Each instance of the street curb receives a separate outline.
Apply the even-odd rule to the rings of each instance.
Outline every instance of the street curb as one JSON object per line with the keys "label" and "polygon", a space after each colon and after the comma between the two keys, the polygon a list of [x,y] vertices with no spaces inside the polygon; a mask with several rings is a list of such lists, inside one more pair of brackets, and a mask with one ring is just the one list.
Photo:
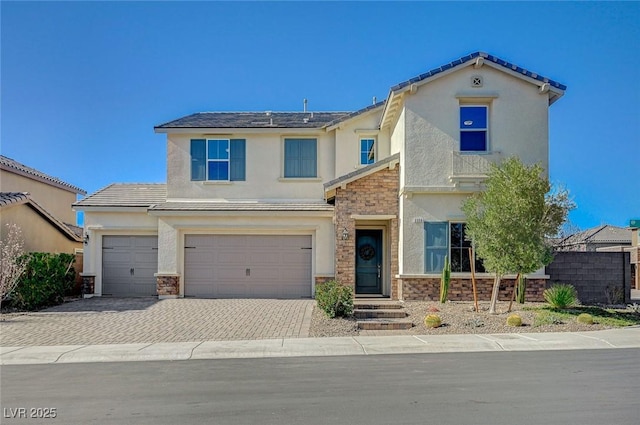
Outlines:
{"label": "street curb", "polygon": [[169,361],[207,359],[260,358],[360,355],[440,353],[453,352],[489,352],[635,348],[640,348],[640,325],[631,327],[585,332],[437,335],[364,336],[323,338],[286,338],[255,340],[215,341],[168,343],[149,343],[92,345],[0,347],[0,365],[52,364],[147,361]]}

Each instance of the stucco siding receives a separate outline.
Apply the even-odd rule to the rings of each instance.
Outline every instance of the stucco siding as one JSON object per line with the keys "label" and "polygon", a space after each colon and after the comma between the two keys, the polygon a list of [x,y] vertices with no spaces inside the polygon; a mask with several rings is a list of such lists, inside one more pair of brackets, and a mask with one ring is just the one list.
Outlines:
{"label": "stucco siding", "polygon": [[[333,179],[335,170],[335,145],[333,133],[320,133],[314,134],[235,134],[231,135],[173,134],[168,134],[167,183],[168,199],[310,199],[321,200],[324,196],[322,182]],[[212,182],[191,181],[190,139],[213,138],[246,139],[246,181]],[[283,179],[284,138],[317,138],[317,179]]]}
{"label": "stucco siding", "polygon": [[77,200],[77,195],[69,191],[19,175],[2,170],[0,170],[0,192],[28,192],[35,201],[48,212],[64,223],[76,224],[76,216],[71,206]]}
{"label": "stucco siding", "polygon": [[389,133],[388,129],[378,130],[378,127],[381,114],[381,110],[374,113],[366,114],[362,117],[356,118],[348,121],[335,130],[335,159],[336,163],[335,174],[336,178],[354,171],[362,167],[360,163],[360,139],[365,138],[374,138],[376,141],[376,160],[380,160],[390,156],[390,146]]}
{"label": "stucco siding", "polygon": [[[516,155],[526,163],[540,163],[544,168],[548,169],[548,95],[539,93],[538,87],[485,65],[481,69],[466,68],[435,80],[419,88],[415,94],[407,96],[403,106],[406,117],[406,131],[404,143],[404,184],[408,186],[430,186],[434,187],[453,186],[449,179],[451,174],[452,152],[459,151],[459,108],[461,104],[489,105],[488,151],[500,152],[502,157]],[[483,87],[471,87],[471,78],[477,75],[483,76]]]}
{"label": "stucco siding", "polygon": [[24,243],[24,251],[29,252],[73,253],[74,250],[82,248],[82,243],[71,240],[62,233],[57,228],[42,217],[27,204],[20,204],[3,208],[0,214],[1,238],[6,241],[8,230],[6,224],[17,224],[21,230]]}

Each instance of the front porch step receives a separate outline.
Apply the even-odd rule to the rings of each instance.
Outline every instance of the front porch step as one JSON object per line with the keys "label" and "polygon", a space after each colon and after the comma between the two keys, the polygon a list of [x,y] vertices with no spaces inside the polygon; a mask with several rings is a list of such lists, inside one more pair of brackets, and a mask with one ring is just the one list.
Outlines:
{"label": "front porch step", "polygon": [[365,302],[356,300],[354,303],[354,308],[360,310],[373,310],[382,309],[386,310],[397,309],[401,309],[404,307],[398,303],[393,301],[379,302],[371,302],[367,301]]}
{"label": "front porch step", "polygon": [[362,309],[358,306],[354,311],[354,316],[358,319],[382,319],[399,318],[403,318],[407,317],[406,312],[401,309],[397,308],[391,309],[382,309],[378,308],[372,309]]}
{"label": "front porch step", "polygon": [[396,319],[366,319],[364,320],[358,320],[357,325],[358,329],[363,330],[400,330],[409,329],[413,327],[413,323],[411,321]]}

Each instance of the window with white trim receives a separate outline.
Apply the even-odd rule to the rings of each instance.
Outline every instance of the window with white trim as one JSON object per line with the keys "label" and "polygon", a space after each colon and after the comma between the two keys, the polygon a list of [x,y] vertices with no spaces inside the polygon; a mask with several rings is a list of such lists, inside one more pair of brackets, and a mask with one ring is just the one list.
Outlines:
{"label": "window with white trim", "polygon": [[288,138],[284,140],[284,178],[317,178],[317,139],[306,139],[300,138],[298,139]]}
{"label": "window with white trim", "polygon": [[375,150],[375,138],[360,138],[360,149],[359,153],[360,161],[360,165],[367,165],[375,163],[376,159]]}
{"label": "window with white trim", "polygon": [[243,139],[191,139],[191,181],[238,181],[245,180],[245,161],[246,141]]}
{"label": "window with white trim", "polygon": [[[440,273],[444,266],[445,255],[449,257],[452,272],[471,272],[471,266],[469,252],[473,242],[466,240],[465,229],[465,223],[457,222],[425,222],[424,226],[425,236],[425,273]],[[482,260],[476,257],[474,260],[475,272],[481,273],[485,271]]]}
{"label": "window with white trim", "polygon": [[484,105],[460,105],[460,151],[488,151],[488,106]]}

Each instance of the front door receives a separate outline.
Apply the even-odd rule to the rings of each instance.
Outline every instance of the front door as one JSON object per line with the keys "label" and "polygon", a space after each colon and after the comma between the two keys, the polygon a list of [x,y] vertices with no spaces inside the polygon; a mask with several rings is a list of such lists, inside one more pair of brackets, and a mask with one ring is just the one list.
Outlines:
{"label": "front door", "polygon": [[382,290],[382,230],[370,229],[356,229],[356,294],[381,294]]}

